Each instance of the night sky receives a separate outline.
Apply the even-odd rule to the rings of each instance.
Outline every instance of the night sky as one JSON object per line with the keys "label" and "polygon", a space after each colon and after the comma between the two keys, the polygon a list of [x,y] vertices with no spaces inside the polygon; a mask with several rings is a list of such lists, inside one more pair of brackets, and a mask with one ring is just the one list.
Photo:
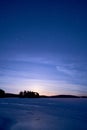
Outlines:
{"label": "night sky", "polygon": [[87,0],[13,0],[1,0],[0,3],[0,88],[5,90],[6,92],[10,92],[17,93],[21,90],[30,90],[40,92],[38,93],[48,95],[61,94],[68,94],[83,95],[87,95]]}

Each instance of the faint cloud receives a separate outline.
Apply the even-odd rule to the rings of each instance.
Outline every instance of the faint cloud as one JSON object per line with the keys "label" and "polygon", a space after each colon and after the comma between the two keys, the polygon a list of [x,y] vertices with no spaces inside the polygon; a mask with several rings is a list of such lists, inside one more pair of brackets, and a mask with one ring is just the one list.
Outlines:
{"label": "faint cloud", "polygon": [[59,71],[69,75],[72,75],[73,74],[73,70],[68,69],[62,66],[56,66],[57,71]]}

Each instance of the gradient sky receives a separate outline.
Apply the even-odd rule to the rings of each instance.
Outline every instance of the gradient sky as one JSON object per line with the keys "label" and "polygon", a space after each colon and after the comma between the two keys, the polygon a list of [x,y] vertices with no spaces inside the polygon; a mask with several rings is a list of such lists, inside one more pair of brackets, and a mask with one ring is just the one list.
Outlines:
{"label": "gradient sky", "polygon": [[13,0],[15,1],[9,0],[1,0],[0,3],[0,88],[4,89],[7,92],[12,92],[17,93],[21,90],[31,90],[39,92],[41,94],[51,95],[58,94],[68,94],[83,95],[87,95],[87,1],[85,0]]}

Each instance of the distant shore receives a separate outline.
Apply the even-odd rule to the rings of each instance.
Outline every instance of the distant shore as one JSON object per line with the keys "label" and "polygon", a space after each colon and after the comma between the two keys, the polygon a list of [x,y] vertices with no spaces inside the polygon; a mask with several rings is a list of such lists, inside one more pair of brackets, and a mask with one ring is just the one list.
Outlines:
{"label": "distant shore", "polygon": [[83,96],[69,95],[56,95],[52,96],[40,95],[37,97],[20,97],[20,95],[19,94],[7,93],[2,97],[0,97],[1,98],[87,98],[87,96]]}
{"label": "distant shore", "polygon": [[10,97],[14,98],[12,97],[19,98],[87,98],[87,96],[83,96],[69,95],[55,95],[51,96],[41,95],[40,96],[38,92],[29,91],[23,90],[25,91],[20,91],[19,94],[10,93],[6,93],[4,90],[0,89],[0,98],[12,98]]}

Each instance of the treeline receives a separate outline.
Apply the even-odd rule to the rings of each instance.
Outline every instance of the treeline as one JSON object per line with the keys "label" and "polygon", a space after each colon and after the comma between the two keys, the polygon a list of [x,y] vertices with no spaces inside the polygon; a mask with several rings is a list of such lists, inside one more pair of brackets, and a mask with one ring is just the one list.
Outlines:
{"label": "treeline", "polygon": [[27,98],[32,97],[30,98],[34,97],[32,98],[36,97],[35,98],[38,97],[39,97],[39,93],[31,91],[26,91],[22,92],[22,90],[19,94],[19,97],[23,97]]}
{"label": "treeline", "polygon": [[27,98],[39,98],[39,96],[40,98],[39,93],[31,91],[23,91],[19,92],[19,94],[5,93],[5,91],[1,89],[0,90],[0,98],[7,97],[14,97]]}

